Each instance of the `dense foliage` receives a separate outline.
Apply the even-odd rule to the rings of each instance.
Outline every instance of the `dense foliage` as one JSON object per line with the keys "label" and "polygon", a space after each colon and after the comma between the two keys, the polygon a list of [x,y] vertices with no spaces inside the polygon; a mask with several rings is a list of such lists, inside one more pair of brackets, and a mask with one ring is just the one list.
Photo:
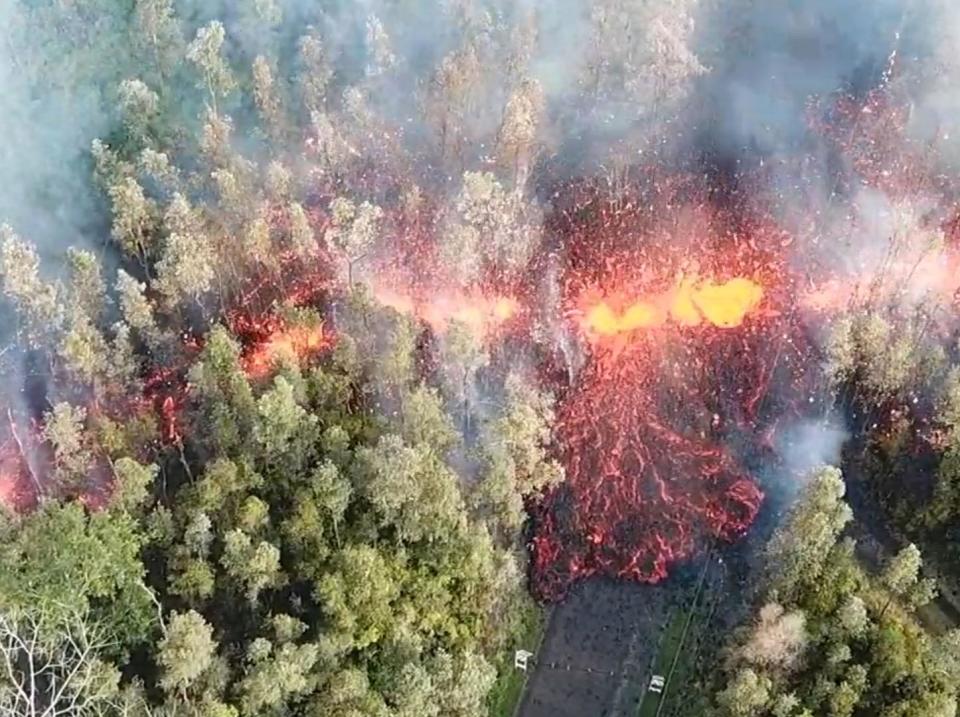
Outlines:
{"label": "dense foliage", "polygon": [[[70,249],[61,280],[47,281],[35,246],[5,226],[0,243],[0,274],[15,347],[5,368],[12,383],[25,360],[42,386],[14,396],[8,413],[10,438],[22,460],[17,468],[33,493],[33,504],[4,516],[0,542],[0,713],[14,715],[163,715],[470,716],[487,714],[486,697],[534,608],[524,588],[523,499],[561,476],[548,454],[552,401],[532,388],[518,362],[492,361],[477,332],[453,322],[435,349],[424,348],[425,326],[373,300],[368,283],[375,245],[388,235],[403,243],[442,231],[451,241],[449,278],[457,283],[522,264],[536,238],[517,198],[491,172],[471,172],[441,220],[418,191],[411,168],[397,129],[376,118],[364,103],[382,90],[394,57],[380,19],[366,19],[369,63],[357,78],[353,58],[333,42],[342,9],[317,7],[309,24],[298,7],[287,17],[270,1],[221,8],[228,25],[161,0],[126,3],[22,3],[13,13],[18,29],[35,33],[23,49],[24,66],[38,86],[94,85],[97,99],[116,119],[111,132],[92,143],[91,168],[109,218],[109,252]],[[484,35],[465,17],[468,49],[451,52],[421,101],[436,109],[435,179],[452,163],[447,147],[464,143],[465,77],[505,36]],[[519,77],[499,133],[506,166],[518,170],[530,143],[536,87]],[[63,69],[45,75],[45,51],[61,32]],[[486,404],[475,406],[480,370]]]}

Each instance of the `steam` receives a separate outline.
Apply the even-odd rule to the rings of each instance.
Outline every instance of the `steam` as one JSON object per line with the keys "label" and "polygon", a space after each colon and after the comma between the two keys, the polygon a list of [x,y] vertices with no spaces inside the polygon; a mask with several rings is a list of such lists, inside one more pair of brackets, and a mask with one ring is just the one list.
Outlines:
{"label": "steam", "polygon": [[839,465],[842,448],[849,435],[840,418],[836,416],[815,420],[801,421],[790,425],[778,432],[775,445],[783,462],[783,470],[792,480],[785,482],[798,490],[802,483],[801,479],[809,475],[820,465]]}

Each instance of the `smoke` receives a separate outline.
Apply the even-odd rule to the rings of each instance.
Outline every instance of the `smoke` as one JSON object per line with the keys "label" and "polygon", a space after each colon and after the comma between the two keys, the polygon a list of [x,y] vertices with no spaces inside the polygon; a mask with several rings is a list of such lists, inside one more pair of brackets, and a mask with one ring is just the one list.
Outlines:
{"label": "smoke", "polygon": [[822,419],[801,421],[788,426],[777,433],[776,447],[783,462],[783,471],[794,480],[787,482],[799,488],[803,479],[819,466],[839,464],[842,448],[849,435],[839,417],[827,417]]}
{"label": "smoke", "polygon": [[126,65],[119,24],[105,12],[101,18],[91,18],[79,8],[52,8],[43,3],[0,2],[0,221],[10,223],[16,231],[34,243],[49,262],[60,258],[66,246],[102,246],[106,237],[102,205],[91,182],[90,142],[96,137],[104,135],[111,129],[110,86],[118,77],[117,68]]}
{"label": "smoke", "polygon": [[[911,124],[919,135],[956,136],[957,98],[955,81],[960,65],[950,50],[960,35],[960,12],[943,0],[857,0],[685,2],[589,2],[581,0],[395,3],[380,1],[314,3],[303,0],[264,0],[235,2],[176,2],[184,38],[210,19],[222,19],[228,28],[230,55],[241,68],[260,52],[272,55],[288,68],[294,65],[297,38],[310,26],[318,27],[337,70],[335,83],[342,88],[369,78],[374,49],[370,27],[372,18],[381,24],[391,59],[375,82],[367,82],[367,98],[375,112],[402,128],[413,149],[432,138],[422,100],[441,61],[469,41],[479,49],[481,65],[468,118],[473,142],[465,148],[467,165],[481,164],[501,120],[504,104],[517,79],[502,69],[508,56],[515,55],[518,72],[540,81],[549,109],[540,136],[567,160],[577,156],[580,171],[596,171],[596,162],[627,139],[641,149],[652,134],[671,134],[673,144],[692,142],[710,153],[752,162],[795,151],[817,152],[804,112],[809,98],[841,90],[861,90],[878,83],[894,51],[915,82]],[[103,240],[104,210],[89,181],[88,143],[109,131],[114,124],[112,83],[137,73],[138,61],[129,50],[128,17],[97,2],[77,3],[73,10],[12,1],[0,7],[0,183],[0,215],[43,248]],[[614,81],[593,85],[595,68],[602,68]],[[944,69],[936,74],[917,69],[930,66]]]}
{"label": "smoke", "polygon": [[807,105],[810,99],[841,91],[861,92],[879,83],[894,51],[909,58],[925,42],[926,24],[916,22],[911,0],[880,0],[868,3],[849,0],[742,2],[718,2],[700,18],[696,50],[713,69],[704,77],[698,92],[703,109],[702,139],[712,150],[735,155],[769,159],[783,153],[808,152],[815,140],[808,123]]}

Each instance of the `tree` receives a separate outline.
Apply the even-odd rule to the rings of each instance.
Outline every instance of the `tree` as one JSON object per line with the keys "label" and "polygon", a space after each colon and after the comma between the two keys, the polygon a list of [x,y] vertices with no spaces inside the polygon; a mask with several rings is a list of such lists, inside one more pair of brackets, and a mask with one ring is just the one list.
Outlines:
{"label": "tree", "polygon": [[235,88],[236,84],[231,72],[221,54],[225,38],[224,26],[218,21],[212,21],[199,29],[194,39],[187,49],[186,58],[194,64],[201,73],[202,81],[199,86],[208,92],[211,107],[216,114],[219,99],[224,97]]}
{"label": "tree", "polygon": [[301,94],[303,103],[308,113],[316,113],[321,111],[325,105],[327,87],[333,75],[333,71],[328,54],[321,37],[315,28],[309,28],[307,33],[299,40],[299,57],[300,69],[299,74]]}
{"label": "tree", "polygon": [[138,0],[135,4],[133,33],[136,43],[147,50],[153,61],[161,87],[165,84],[165,80],[170,77],[181,53],[183,42],[174,9],[172,0]]}
{"label": "tree", "polygon": [[455,657],[446,651],[441,651],[430,661],[430,669],[432,673],[440,708],[440,714],[452,717],[484,717],[487,713],[485,698],[496,678],[496,670],[479,654],[469,651]]}
{"label": "tree", "polygon": [[275,84],[274,73],[268,60],[262,55],[258,55],[254,60],[252,69],[254,101],[260,114],[261,121],[269,137],[276,142],[282,142],[284,135],[284,128],[282,108]]}
{"label": "tree", "polygon": [[164,636],[158,645],[157,660],[161,673],[159,683],[164,690],[185,695],[187,691],[212,665],[217,645],[213,637],[213,629],[198,612],[191,610],[182,614],[175,611],[170,615]]}
{"label": "tree", "polygon": [[811,478],[783,526],[777,530],[767,549],[768,561],[772,587],[777,590],[783,600],[791,601],[804,586],[815,583],[824,568],[824,561],[846,523],[852,518],[852,512],[843,499],[845,488],[839,469],[824,467],[817,471]]}
{"label": "tree", "polygon": [[855,638],[862,637],[869,624],[869,619],[864,601],[858,595],[850,595],[837,611],[836,618],[838,626],[843,635]]}
{"label": "tree", "polygon": [[315,235],[304,208],[297,202],[291,202],[288,209],[290,224],[290,235],[291,243],[297,255],[305,259],[309,258],[315,255],[317,251],[317,244]]}
{"label": "tree", "polygon": [[224,538],[224,547],[220,562],[229,576],[242,586],[249,601],[253,603],[264,589],[279,587],[285,579],[280,564],[280,552],[277,547],[266,541],[262,541],[255,545],[247,534],[240,530],[235,529],[228,532]]}
{"label": "tree", "polygon": [[383,211],[379,207],[368,202],[364,202],[358,206],[348,199],[339,196],[330,205],[331,224],[326,233],[326,239],[343,257],[346,264],[348,284],[352,285],[354,280],[354,269],[357,263],[366,257],[373,248],[378,238]]}
{"label": "tree", "polygon": [[88,514],[78,502],[63,504],[50,501],[31,514],[22,517],[15,531],[0,535],[0,604],[7,610],[24,610],[54,625],[69,625],[74,617],[84,616],[84,624],[109,644],[110,654],[120,654],[145,640],[155,619],[152,593],[143,581],[145,570],[139,556],[144,540],[132,515],[116,511]]}
{"label": "tree", "polygon": [[70,247],[67,252],[67,260],[70,272],[70,295],[71,301],[90,321],[95,323],[100,320],[107,305],[106,287],[102,275],[102,269],[99,259],[91,252]]}
{"label": "tree", "polygon": [[456,528],[462,518],[463,505],[456,483],[456,478],[428,446],[412,447],[405,445],[399,436],[388,435],[381,438],[374,448],[360,447],[356,453],[355,483],[360,493],[373,507],[381,527],[393,526],[400,541],[409,542],[438,539]]}
{"label": "tree", "polygon": [[441,156],[445,158],[451,155],[456,157],[466,138],[466,124],[472,108],[474,98],[482,84],[482,61],[474,42],[468,40],[462,47],[452,51],[444,57],[431,79],[426,99],[426,115],[439,133]]}
{"label": "tree", "polygon": [[158,347],[164,339],[156,319],[153,307],[145,294],[146,286],[121,269],[117,273],[116,290],[119,298],[120,308],[127,325],[137,332],[142,341],[152,348]]}
{"label": "tree", "polygon": [[257,402],[257,421],[254,428],[254,436],[263,453],[263,458],[267,465],[288,467],[291,471],[298,471],[309,462],[317,436],[317,418],[300,405],[295,397],[293,384],[283,376],[277,376],[271,389],[261,395]]}
{"label": "tree", "polygon": [[139,262],[144,271],[148,271],[150,257],[155,248],[153,238],[155,234],[158,216],[157,204],[147,196],[142,186],[135,178],[127,176],[120,179],[110,187],[108,192],[112,207],[113,219],[111,234],[114,239],[125,252]]}
{"label": "tree", "polygon": [[287,714],[289,702],[311,692],[316,686],[317,678],[311,671],[319,657],[318,646],[309,643],[301,645],[285,644],[275,648],[269,641],[260,639],[253,642],[259,648],[248,650],[248,664],[243,677],[239,682],[238,689],[242,714],[258,717],[273,714]]}
{"label": "tree", "polygon": [[761,608],[756,625],[750,638],[741,650],[741,655],[747,662],[760,667],[779,667],[790,671],[802,655],[807,645],[806,617],[802,611],[786,612],[782,606],[776,603],[768,603]]}
{"label": "tree", "polygon": [[394,604],[400,593],[400,587],[396,579],[396,567],[375,548],[363,545],[350,545],[337,552],[332,561],[331,570],[319,579],[316,589],[317,595],[336,630],[348,638],[353,649],[361,650],[380,641],[390,631],[394,621]]}
{"label": "tree", "polygon": [[147,501],[160,468],[154,464],[144,466],[131,458],[124,456],[112,464],[114,476],[114,484],[112,488],[110,497],[111,507],[135,515],[142,511]]}
{"label": "tree", "polygon": [[169,232],[164,245],[162,255],[156,266],[157,274],[155,285],[171,307],[177,306],[189,300],[199,303],[201,297],[211,289],[216,273],[217,256],[210,240],[203,233],[195,211],[181,194],[175,194],[164,217],[164,223]]}
{"label": "tree", "polygon": [[56,329],[62,317],[62,310],[56,288],[42,281],[39,274],[39,261],[34,247],[20,239],[8,225],[0,225],[0,279],[4,296],[13,303],[18,312],[24,337],[29,345],[39,348]]}
{"label": "tree", "polygon": [[865,668],[859,665],[854,665],[849,671],[847,677],[836,688],[829,698],[829,717],[851,717],[859,703],[867,683],[867,672]]}
{"label": "tree", "polygon": [[84,424],[86,420],[86,408],[73,406],[65,402],[60,402],[54,406],[52,411],[45,414],[43,433],[44,439],[52,446],[58,480],[70,487],[81,487],[87,476],[88,469],[93,459],[84,430]]}
{"label": "tree", "polygon": [[144,144],[148,141],[151,124],[155,121],[159,110],[160,97],[153,91],[141,79],[128,79],[121,83],[118,89],[119,103],[119,108],[127,130],[132,139],[139,144]]}
{"label": "tree", "polygon": [[502,272],[517,272],[526,266],[539,240],[537,228],[523,216],[524,209],[516,196],[507,195],[497,178],[490,172],[469,172],[464,173],[462,187],[455,204],[461,219],[477,231],[480,239],[479,245],[485,264]]}
{"label": "tree", "polygon": [[441,339],[441,362],[450,394],[455,398],[463,413],[465,423],[469,424],[470,412],[469,402],[477,372],[489,363],[490,358],[483,345],[477,329],[461,321],[454,319],[449,324]]}
{"label": "tree", "polygon": [[425,384],[421,384],[407,394],[401,404],[399,432],[406,443],[412,446],[426,445],[442,456],[456,444],[459,437],[450,418],[444,410],[439,392]]}
{"label": "tree", "polygon": [[352,496],[352,486],[346,477],[342,475],[336,465],[328,459],[314,470],[310,480],[310,489],[314,503],[325,513],[332,525],[338,548],[340,547],[339,528]]}
{"label": "tree", "polygon": [[509,163],[514,173],[514,185],[518,192],[525,183],[530,164],[534,158],[534,149],[544,102],[542,88],[537,80],[524,80],[514,90],[507,101],[503,115],[503,120],[498,133],[497,146],[502,159]]}
{"label": "tree", "polygon": [[311,706],[311,715],[329,717],[382,717],[387,714],[387,709],[381,696],[371,688],[370,681],[366,671],[353,667],[346,667],[335,672],[330,678],[324,690],[318,694]]}
{"label": "tree", "polygon": [[920,569],[922,565],[922,558],[919,550],[915,544],[910,543],[898,552],[885,566],[881,576],[881,581],[891,594],[881,611],[881,616],[886,612],[894,598],[900,598],[907,601],[912,607],[924,604],[932,599],[935,593],[935,585],[932,581],[920,579]]}
{"label": "tree", "polygon": [[10,613],[0,610],[0,714],[28,717],[95,717],[109,712],[116,702],[120,672],[111,664],[100,657],[110,642],[81,614],[65,614],[55,621],[33,611]]}
{"label": "tree", "polygon": [[189,371],[191,392],[200,402],[198,418],[203,422],[203,430],[211,432],[212,444],[224,455],[242,454],[249,446],[258,417],[258,405],[240,363],[240,347],[223,326],[215,326],[209,335],[199,358]]}
{"label": "tree", "polygon": [[769,701],[771,684],[769,679],[762,677],[749,667],[737,673],[733,681],[722,691],[717,696],[716,700],[724,715],[731,717],[751,717],[759,714]]}
{"label": "tree", "polygon": [[108,372],[110,361],[107,343],[100,331],[94,326],[89,317],[78,308],[74,308],[66,322],[65,331],[61,339],[58,351],[67,369],[79,383],[93,385],[95,393],[99,393],[98,383]]}
{"label": "tree", "polygon": [[368,77],[377,77],[388,71],[396,63],[396,58],[390,46],[390,39],[380,19],[372,13],[366,20],[366,41],[368,58],[366,73]]}

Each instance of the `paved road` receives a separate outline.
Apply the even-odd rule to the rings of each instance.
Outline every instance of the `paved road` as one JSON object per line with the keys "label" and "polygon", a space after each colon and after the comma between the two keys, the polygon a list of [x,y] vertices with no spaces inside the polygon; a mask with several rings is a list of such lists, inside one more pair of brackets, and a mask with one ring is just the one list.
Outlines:
{"label": "paved road", "polygon": [[663,585],[648,586],[593,579],[577,586],[563,603],[556,607],[539,653],[536,668],[529,680],[518,714],[522,717],[634,717],[668,614],[668,604],[680,594],[682,587],[672,579]]}

